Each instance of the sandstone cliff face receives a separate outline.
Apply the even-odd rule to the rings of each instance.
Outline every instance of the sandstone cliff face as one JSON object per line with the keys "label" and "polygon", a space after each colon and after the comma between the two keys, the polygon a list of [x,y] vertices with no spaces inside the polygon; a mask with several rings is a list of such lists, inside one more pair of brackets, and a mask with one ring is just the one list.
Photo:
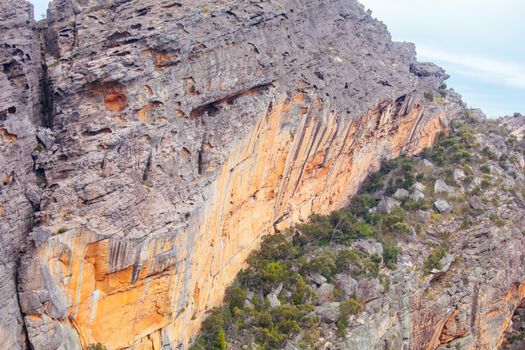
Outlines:
{"label": "sandstone cliff face", "polygon": [[[445,129],[458,112],[456,103],[428,103],[421,95],[438,87],[447,76],[434,65],[416,63],[413,45],[391,42],[385,27],[370,17],[356,1],[266,1],[240,4],[236,1],[92,1],[54,0],[50,6],[47,26],[42,33],[46,69],[40,68],[36,32],[24,4],[11,3],[18,26],[10,25],[2,30],[24,40],[25,53],[35,54],[25,68],[27,84],[11,92],[18,119],[10,115],[11,105],[6,107],[8,119],[2,121],[2,154],[18,176],[19,184],[42,184],[43,194],[12,185],[1,202],[8,216],[4,250],[24,246],[33,216],[37,227],[31,231],[28,251],[22,256],[18,272],[18,294],[30,345],[36,349],[77,349],[99,341],[111,349],[152,349],[184,347],[197,330],[207,310],[221,302],[223,293],[261,236],[307,218],[313,212],[324,213],[343,205],[381,158],[416,152],[433,143],[436,133]],[[14,283],[1,286],[13,297],[4,308],[13,315],[5,318],[7,333],[18,318]],[[7,273],[13,283],[18,253],[7,254]],[[37,99],[40,74],[44,77],[44,97]],[[48,129],[40,129],[38,148],[35,127],[42,123]],[[12,154],[14,146],[23,150],[20,156]],[[13,206],[26,214],[12,214]]]}
{"label": "sandstone cliff face", "polygon": [[[364,313],[352,318],[344,339],[335,334],[335,326],[324,325],[321,332],[323,338],[316,346],[325,349],[498,349],[505,340],[505,332],[512,323],[515,310],[522,305],[525,295],[524,245],[525,241],[522,221],[525,214],[524,160],[522,136],[518,135],[513,142],[511,130],[521,130],[525,124],[522,118],[509,118],[499,121],[484,121],[470,130],[475,138],[475,148],[471,152],[475,160],[471,165],[470,180],[458,168],[465,167],[465,161],[446,165],[455,172],[447,181],[454,184],[447,193],[426,187],[425,195],[433,199],[446,198],[451,204],[452,214],[436,215],[437,209],[432,207],[426,219],[421,210],[415,215],[420,230],[401,243],[402,255],[395,273],[383,268],[392,283],[388,291],[378,293],[366,303]],[[423,274],[425,260],[438,245],[447,245],[448,253],[442,260],[442,269],[437,269],[427,276]],[[418,172],[435,182],[438,175],[444,176],[443,167],[428,163],[419,166]],[[522,141],[520,151],[512,145]],[[475,187],[486,181],[479,192]],[[503,129],[512,124],[516,129]]]}

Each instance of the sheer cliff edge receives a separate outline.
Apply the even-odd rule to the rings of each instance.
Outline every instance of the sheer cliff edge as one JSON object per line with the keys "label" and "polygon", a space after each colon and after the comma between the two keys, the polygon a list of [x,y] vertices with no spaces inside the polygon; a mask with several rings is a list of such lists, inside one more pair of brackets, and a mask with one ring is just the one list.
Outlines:
{"label": "sheer cliff edge", "polygon": [[2,40],[0,50],[2,60],[0,112],[0,202],[3,296],[0,312],[0,331],[8,348],[26,348],[26,338],[34,349],[79,349],[97,341],[112,349],[156,349],[185,347],[196,332],[207,311],[222,301],[223,293],[263,235],[282,230],[309,217],[311,213],[325,213],[345,205],[367,175],[379,165],[380,160],[418,152],[433,144],[436,138],[463,110],[459,95],[450,93],[443,99],[438,91],[447,77],[443,70],[431,63],[417,63],[413,44],[392,42],[387,29],[354,0],[211,1],[102,1],[53,0],[45,23],[33,23],[31,6],[20,0],[6,0],[0,6]]}

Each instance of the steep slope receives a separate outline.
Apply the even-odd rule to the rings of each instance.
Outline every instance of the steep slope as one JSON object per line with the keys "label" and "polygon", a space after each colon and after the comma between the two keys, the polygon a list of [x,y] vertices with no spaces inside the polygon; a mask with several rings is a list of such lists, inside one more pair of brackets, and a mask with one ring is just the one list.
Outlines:
{"label": "steep slope", "polygon": [[370,177],[348,207],[325,216],[314,215],[308,224],[298,225],[285,234],[265,237],[261,250],[250,256],[249,264],[226,293],[226,305],[214,311],[204,323],[203,332],[194,344],[194,349],[432,349],[497,349],[504,341],[509,349],[522,347],[523,306],[525,299],[525,233],[521,222],[525,216],[525,139],[515,136],[504,125],[515,125],[517,130],[525,125],[525,120],[516,118],[497,121],[475,119],[473,112],[467,112],[461,122],[454,124],[452,134],[442,137],[435,147],[425,150],[419,158],[404,158],[384,163],[379,171]]}
{"label": "steep slope", "polygon": [[[372,19],[355,0],[260,1],[256,2],[151,0],[147,1],[93,1],[55,0],[50,5],[47,26],[42,30],[45,64],[38,72],[45,78],[43,98],[24,101],[26,108],[45,106],[39,140],[32,154],[43,193],[33,197],[35,227],[29,236],[29,248],[22,257],[18,272],[18,294],[31,347],[38,349],[77,349],[99,341],[111,349],[137,348],[150,349],[185,346],[198,329],[207,311],[222,301],[223,293],[263,235],[308,218],[312,212],[326,213],[345,204],[369,172],[379,166],[380,159],[415,153],[432,144],[438,132],[445,129],[462,109],[455,94],[440,99],[438,89],[447,75],[435,65],[417,63],[412,44],[392,42],[384,25]],[[17,163],[20,174],[32,174],[32,165],[26,155],[27,168]],[[26,18],[26,37],[36,36],[34,24]],[[37,134],[31,126],[18,125],[27,135]],[[19,11],[28,5],[17,1],[8,4]],[[28,239],[23,230],[15,230],[17,239]],[[22,192],[12,193],[5,200],[14,201]],[[14,293],[12,284],[5,291]],[[9,263],[17,260],[14,252]]]}
{"label": "steep slope", "polygon": [[34,225],[33,212],[38,209],[40,198],[40,190],[37,185],[37,179],[33,164],[32,152],[37,146],[37,128],[40,124],[42,108],[41,101],[41,44],[33,18],[32,7],[27,3],[16,0],[7,0],[0,3],[0,176],[0,281],[0,347],[4,349],[18,349],[26,345],[26,341],[23,329],[23,320],[19,308],[16,285],[17,267],[29,233]]}

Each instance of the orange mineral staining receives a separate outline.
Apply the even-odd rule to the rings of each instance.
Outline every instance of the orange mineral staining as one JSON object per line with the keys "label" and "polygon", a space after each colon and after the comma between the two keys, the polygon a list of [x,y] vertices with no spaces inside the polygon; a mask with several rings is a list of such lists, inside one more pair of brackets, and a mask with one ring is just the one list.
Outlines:
{"label": "orange mineral staining", "polygon": [[104,102],[106,109],[113,112],[119,112],[123,110],[124,110],[125,106],[126,106],[127,98],[124,94],[117,92],[110,92],[105,95]]}

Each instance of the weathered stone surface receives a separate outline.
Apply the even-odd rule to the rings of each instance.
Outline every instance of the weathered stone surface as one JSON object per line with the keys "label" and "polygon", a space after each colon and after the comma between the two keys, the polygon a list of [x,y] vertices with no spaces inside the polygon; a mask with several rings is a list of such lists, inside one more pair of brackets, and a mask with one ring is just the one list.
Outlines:
{"label": "weathered stone surface", "polygon": [[421,223],[425,223],[431,220],[432,213],[428,211],[420,210],[418,210],[416,217]]}
{"label": "weathered stone surface", "polygon": [[396,191],[393,196],[394,198],[401,199],[406,198],[411,194],[405,189],[399,188],[401,189],[396,190]]}
{"label": "weathered stone surface", "polygon": [[347,297],[351,296],[355,294],[355,286],[357,285],[357,281],[353,278],[350,276],[346,274],[336,274],[335,277],[335,281],[337,282],[337,286],[343,291],[345,297]]}
{"label": "weathered stone surface", "polygon": [[440,199],[436,201],[435,200],[434,205],[439,212],[442,213],[447,213],[451,212],[453,208],[452,207],[447,201]]}
{"label": "weathered stone surface", "polygon": [[463,170],[455,168],[454,171],[453,176],[455,181],[459,183],[460,182],[466,177],[465,172]]}
{"label": "weathered stone surface", "polygon": [[319,315],[323,321],[328,322],[335,322],[338,318],[340,314],[340,310],[339,309],[340,303],[338,302],[329,302],[315,307],[315,313]]}
{"label": "weathered stone surface", "polygon": [[281,305],[281,303],[278,298],[278,297],[281,292],[283,288],[283,284],[281,283],[278,287],[271,291],[267,296],[268,301],[271,307],[273,308],[277,307]]}
{"label": "weathered stone surface", "polygon": [[401,203],[398,201],[392,198],[388,197],[384,197],[378,204],[378,211],[385,214],[387,213],[391,213],[391,212],[395,207],[399,207]]}
{"label": "weathered stone surface", "polygon": [[418,190],[414,190],[414,192],[410,195],[410,199],[414,200],[412,201],[417,201],[424,200],[425,198],[425,194],[422,192]]}
{"label": "weathered stone surface", "polygon": [[455,188],[446,184],[443,180],[439,179],[437,180],[436,181],[434,187],[434,193],[438,194],[441,193],[451,193],[455,191]]}
{"label": "weathered stone surface", "polygon": [[413,190],[416,191],[424,192],[426,187],[425,186],[425,185],[419,182],[416,182],[412,187]]}
{"label": "weathered stone surface", "polygon": [[477,196],[473,196],[469,201],[469,204],[471,208],[475,210],[479,210],[483,209],[483,204],[481,200]]}
{"label": "weathered stone surface", "polygon": [[355,294],[357,298],[366,302],[379,298],[384,289],[379,280],[375,278],[366,278],[359,281],[355,287]]}
{"label": "weathered stone surface", "polygon": [[[2,3],[2,36],[8,45],[2,48],[4,63],[1,114],[2,197],[0,214],[8,219],[1,220],[5,281],[2,287],[2,324],[9,335],[4,342],[13,348],[24,345],[22,323],[16,298],[15,263],[27,236],[34,239],[22,256],[18,273],[18,292],[31,347],[38,349],[58,348],[74,349],[101,341],[108,349],[139,348],[152,349],[185,347],[209,309],[222,301],[224,291],[264,233],[307,219],[312,212],[326,213],[345,204],[371,170],[377,169],[381,159],[418,152],[430,145],[462,108],[449,100],[442,104],[426,103],[423,92],[437,89],[446,77],[443,70],[431,64],[416,63],[414,45],[392,42],[384,25],[371,17],[355,0],[338,0],[328,3],[318,0],[270,2],[133,0],[116,2],[53,0],[40,40],[27,2],[10,0]],[[26,193],[27,185],[40,185],[44,191]],[[32,232],[33,218],[41,231]]]}
{"label": "weathered stone surface", "polygon": [[369,240],[364,239],[360,239],[353,242],[352,243],[351,247],[359,250],[365,253],[370,256],[374,254],[381,256],[382,256],[383,252],[383,247],[381,243],[373,242]]}
{"label": "weathered stone surface", "polygon": [[320,274],[316,272],[312,272],[314,273],[309,274],[308,278],[313,282],[320,286],[321,285],[327,282],[327,279],[323,276]]}
{"label": "weathered stone surface", "polygon": [[16,276],[20,252],[25,249],[26,239],[34,224],[33,211],[39,206],[36,185],[36,176],[31,152],[37,148],[36,129],[40,124],[42,108],[41,101],[41,63],[40,42],[34,21],[32,7],[28,2],[16,0],[2,0],[0,6],[0,221],[0,349],[21,349],[26,347],[26,339],[16,291]]}
{"label": "weathered stone surface", "polygon": [[317,290],[317,294],[320,302],[322,303],[327,302],[332,300],[333,296],[334,289],[334,285],[333,285],[329,283],[323,283]]}

